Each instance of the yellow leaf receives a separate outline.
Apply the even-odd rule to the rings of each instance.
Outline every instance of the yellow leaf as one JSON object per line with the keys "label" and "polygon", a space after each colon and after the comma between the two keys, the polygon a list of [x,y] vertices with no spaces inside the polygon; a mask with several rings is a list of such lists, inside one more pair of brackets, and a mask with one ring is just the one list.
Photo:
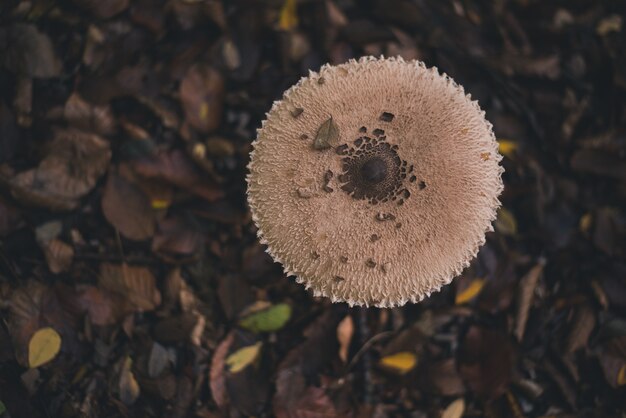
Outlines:
{"label": "yellow leaf", "polygon": [[479,294],[486,282],[484,279],[474,279],[468,287],[456,295],[455,300],[455,304],[460,305],[468,302],[475,298]]}
{"label": "yellow leaf", "polygon": [[29,365],[32,369],[38,367],[54,359],[59,352],[61,347],[61,337],[54,329],[50,327],[40,329],[34,333],[30,340],[29,347]]}
{"label": "yellow leaf", "polygon": [[617,385],[620,386],[626,385],[626,364],[624,364],[624,366],[623,364],[618,372],[617,379]]}
{"label": "yellow leaf", "polygon": [[151,203],[152,208],[156,210],[166,209],[170,206],[170,202],[169,200],[161,199],[153,199]]}
{"label": "yellow leaf", "polygon": [[209,114],[209,107],[208,103],[204,102],[203,102],[200,107],[199,110],[199,118],[203,120],[207,118]]}
{"label": "yellow leaf", "polygon": [[236,351],[230,355],[226,358],[225,362],[228,368],[231,373],[236,373],[244,369],[258,358],[262,344],[262,342],[257,342],[256,344],[249,346],[244,347]]}
{"label": "yellow leaf", "polygon": [[411,352],[400,352],[395,354],[384,357],[380,360],[380,364],[385,367],[389,368],[398,373],[404,374],[412,370],[416,366],[417,362],[417,358],[415,354]]}
{"label": "yellow leaf", "polygon": [[511,159],[512,159],[514,154],[517,150],[518,146],[517,142],[505,139],[500,139],[498,140],[499,148],[499,152],[503,155]]}
{"label": "yellow leaf", "polygon": [[517,231],[517,223],[515,218],[513,214],[508,210],[503,207],[501,207],[498,212],[497,218],[495,222],[495,227],[497,231],[505,235],[516,235]]}
{"label": "yellow leaf", "polygon": [[298,24],[298,18],[297,13],[296,0],[285,0],[280,12],[279,23],[279,28],[282,30],[288,31],[296,28]]}
{"label": "yellow leaf", "polygon": [[593,220],[593,216],[592,214],[588,212],[581,217],[579,223],[579,227],[580,231],[584,234],[588,234],[591,228]]}
{"label": "yellow leaf", "polygon": [[449,404],[442,414],[441,418],[462,418],[465,408],[465,403],[463,398],[459,398]]}

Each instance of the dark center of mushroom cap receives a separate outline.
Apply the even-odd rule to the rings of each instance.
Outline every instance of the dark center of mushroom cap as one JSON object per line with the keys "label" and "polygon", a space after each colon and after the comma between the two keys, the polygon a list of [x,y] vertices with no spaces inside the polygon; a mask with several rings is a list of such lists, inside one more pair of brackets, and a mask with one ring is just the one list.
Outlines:
{"label": "dark center of mushroom cap", "polygon": [[[362,136],[355,140],[351,146],[345,144],[336,148],[337,154],[342,155],[342,174],[338,176],[338,180],[342,184],[341,189],[355,199],[366,199],[372,204],[394,201],[401,205],[411,194],[403,185],[408,173],[412,172],[414,166],[409,166],[406,161],[402,160],[398,154],[399,146],[387,143],[383,130],[376,129],[372,132],[376,137]],[[361,128],[363,133],[365,128]]]}
{"label": "dark center of mushroom cap", "polygon": [[373,157],[370,159],[366,160],[364,164],[360,168],[360,174],[363,179],[366,183],[376,184],[382,182],[387,177],[388,173],[387,165],[383,159],[379,157]]}

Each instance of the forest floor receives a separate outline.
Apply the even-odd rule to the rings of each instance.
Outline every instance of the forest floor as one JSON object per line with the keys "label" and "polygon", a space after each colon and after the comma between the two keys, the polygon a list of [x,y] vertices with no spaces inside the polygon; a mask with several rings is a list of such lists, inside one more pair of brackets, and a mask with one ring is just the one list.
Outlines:
{"label": "forest floor", "polygon": [[[3,0],[0,6],[0,310],[0,417],[330,417],[626,417],[626,16],[625,1],[458,0]],[[311,296],[264,253],[246,205],[246,168],[253,138],[272,102],[308,71],[364,55],[382,55],[421,60],[450,75],[478,100],[493,125],[503,158],[505,191],[495,228],[471,265],[455,282],[420,303],[392,309],[353,308]]]}

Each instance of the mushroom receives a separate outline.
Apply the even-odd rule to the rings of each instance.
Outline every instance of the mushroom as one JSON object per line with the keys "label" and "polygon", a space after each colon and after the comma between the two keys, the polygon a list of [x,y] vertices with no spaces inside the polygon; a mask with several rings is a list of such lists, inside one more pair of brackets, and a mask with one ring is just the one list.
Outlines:
{"label": "mushroom", "polygon": [[281,100],[275,102],[258,132],[248,169],[248,200],[261,242],[267,245],[267,252],[284,267],[285,272],[312,290],[315,296],[328,296],[333,302],[344,301],[352,305],[391,307],[419,301],[447,284],[469,264],[485,241],[485,233],[491,230],[500,203],[498,197],[503,188],[501,160],[491,125],[478,105],[450,78],[418,61],[405,61],[401,58],[366,57],[336,66],[324,65],[318,73],[312,72],[287,91]]}

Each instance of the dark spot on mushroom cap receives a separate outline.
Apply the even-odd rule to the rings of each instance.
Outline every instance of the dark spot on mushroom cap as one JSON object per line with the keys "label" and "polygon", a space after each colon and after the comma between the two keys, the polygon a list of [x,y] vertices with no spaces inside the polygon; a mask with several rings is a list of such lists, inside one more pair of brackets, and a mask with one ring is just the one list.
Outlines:
{"label": "dark spot on mushroom cap", "polygon": [[290,112],[292,116],[293,117],[295,118],[299,116],[303,113],[304,109],[299,107],[294,109]]}
{"label": "dark spot on mushroom cap", "polygon": [[366,266],[370,268],[374,268],[376,266],[376,262],[370,258],[366,262]]}
{"label": "dark spot on mushroom cap", "polygon": [[387,172],[388,172],[386,163],[380,158],[376,157],[366,161],[360,168],[360,173],[363,178],[365,182],[375,184],[380,182],[384,180],[387,176]]}
{"label": "dark spot on mushroom cap", "polygon": [[424,181],[420,181],[419,184],[419,185],[420,190],[424,190],[422,189],[426,188],[426,183]]}
{"label": "dark spot on mushroom cap", "polygon": [[390,122],[394,119],[395,115],[391,113],[387,112],[383,112],[379,118],[381,121]]}
{"label": "dark spot on mushroom cap", "polygon": [[367,199],[372,205],[387,201],[400,190],[404,181],[407,163],[401,159],[396,149],[387,142],[384,137],[374,138],[366,136],[361,136],[354,141],[354,148],[341,148],[341,152],[345,151],[345,156],[342,160],[343,172],[337,179],[344,184],[340,187],[355,199]]}

